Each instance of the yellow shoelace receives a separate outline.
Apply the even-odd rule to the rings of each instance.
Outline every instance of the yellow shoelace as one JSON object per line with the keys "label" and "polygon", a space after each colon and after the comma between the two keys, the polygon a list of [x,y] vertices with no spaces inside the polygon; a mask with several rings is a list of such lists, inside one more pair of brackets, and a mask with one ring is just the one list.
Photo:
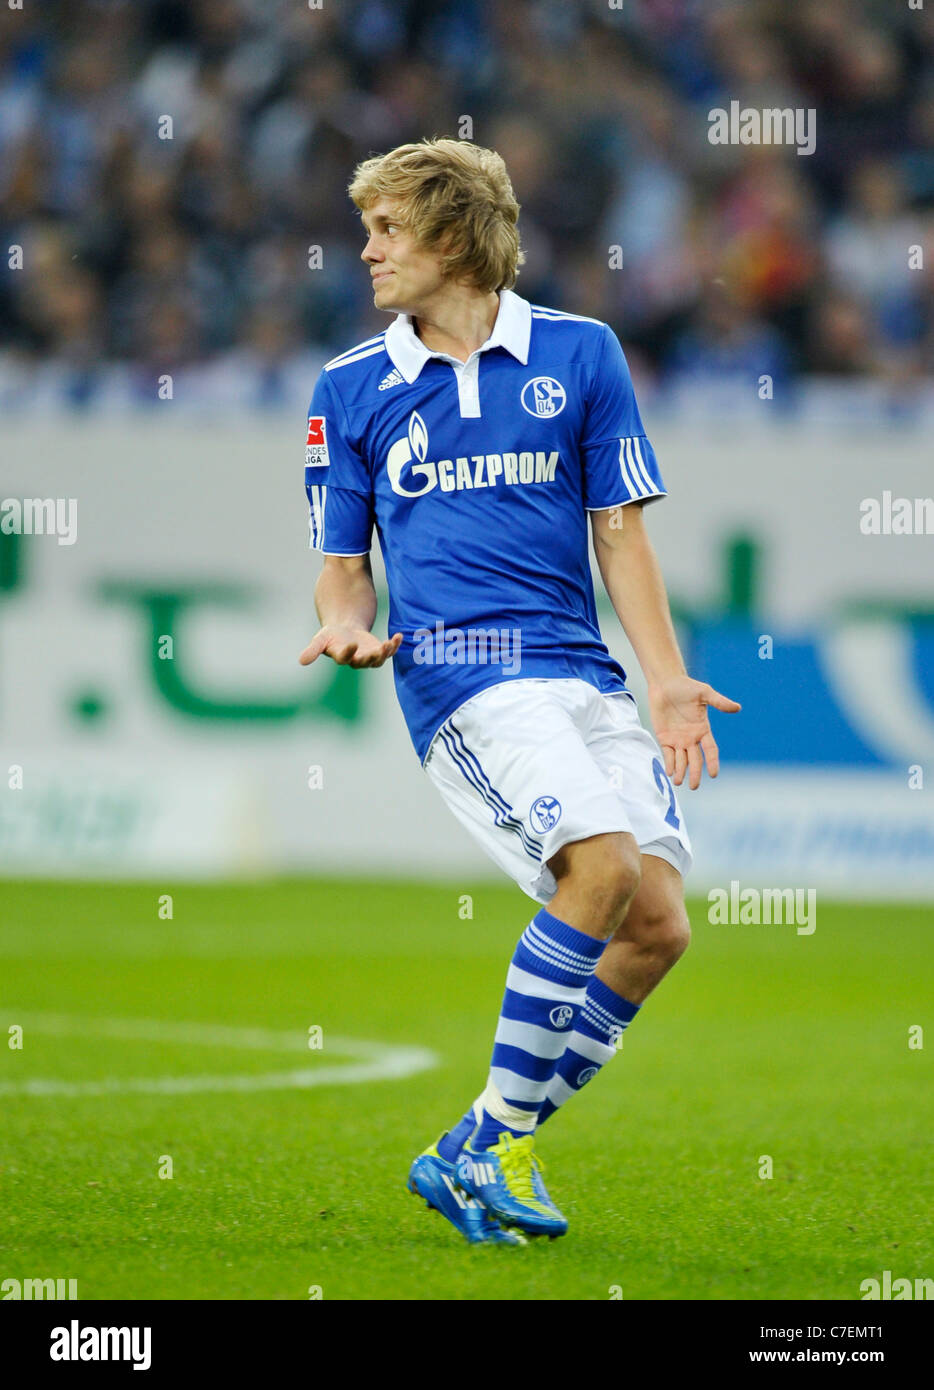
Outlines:
{"label": "yellow shoelace", "polygon": [[528,1135],[519,1140],[505,1132],[501,1135],[496,1151],[500,1157],[505,1181],[511,1194],[522,1201],[540,1203],[533,1186],[533,1174],[536,1169],[540,1170],[543,1166],[533,1153],[533,1135]]}

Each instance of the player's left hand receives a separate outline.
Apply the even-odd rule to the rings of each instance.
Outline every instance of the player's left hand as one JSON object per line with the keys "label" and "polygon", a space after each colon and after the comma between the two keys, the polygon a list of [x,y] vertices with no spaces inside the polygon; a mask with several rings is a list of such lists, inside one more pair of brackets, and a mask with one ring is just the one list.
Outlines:
{"label": "player's left hand", "polygon": [[719,769],[719,751],[710,728],[706,707],[711,706],[724,712],[737,712],[742,708],[739,703],[719,693],[706,683],[695,680],[684,673],[648,687],[648,693],[651,716],[656,735],[664,756],[666,773],[676,786],[682,786],[686,770],[690,770],[689,785],[692,790],[699,788],[705,759],[709,777],[716,777]]}

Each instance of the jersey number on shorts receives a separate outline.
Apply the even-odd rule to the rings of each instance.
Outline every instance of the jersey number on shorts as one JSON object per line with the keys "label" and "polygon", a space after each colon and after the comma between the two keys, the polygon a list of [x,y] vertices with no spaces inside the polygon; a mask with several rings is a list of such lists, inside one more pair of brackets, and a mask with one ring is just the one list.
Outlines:
{"label": "jersey number on shorts", "polygon": [[652,765],[656,784],[663,796],[667,796],[669,803],[668,809],[664,820],[676,830],[680,829],[680,821],[676,811],[676,804],[674,792],[670,781],[665,772],[661,759],[655,758]]}

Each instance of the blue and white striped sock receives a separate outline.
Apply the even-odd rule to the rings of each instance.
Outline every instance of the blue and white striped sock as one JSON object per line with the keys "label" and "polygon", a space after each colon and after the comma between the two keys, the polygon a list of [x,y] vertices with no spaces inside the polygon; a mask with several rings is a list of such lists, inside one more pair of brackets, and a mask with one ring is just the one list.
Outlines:
{"label": "blue and white striped sock", "polygon": [[606,941],[588,936],[541,909],[518,942],[507,976],[506,989],[496,1036],[487,1087],[479,1099],[483,1111],[470,1147],[480,1150],[495,1145],[504,1129],[518,1138],[533,1131],[552,1078],[573,1029]]}
{"label": "blue and white striped sock", "polygon": [[594,976],[588,985],[587,994],[573,1031],[567,1038],[565,1051],[550,1082],[545,1100],[539,1112],[538,1124],[542,1124],[569,1098],[586,1085],[615,1054],[618,1041],[641,1007],[623,998]]}

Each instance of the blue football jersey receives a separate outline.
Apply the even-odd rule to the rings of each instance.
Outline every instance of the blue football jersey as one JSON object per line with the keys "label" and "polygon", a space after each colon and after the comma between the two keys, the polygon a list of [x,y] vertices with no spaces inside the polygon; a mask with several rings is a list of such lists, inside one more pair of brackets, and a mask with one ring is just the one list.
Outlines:
{"label": "blue football jersey", "polygon": [[375,525],[383,555],[390,596],[388,632],[404,635],[393,663],[397,693],[416,751],[424,761],[437,730],[463,702],[500,680],[579,677],[604,692],[625,690],[625,671],[609,654],[599,632],[589,559],[587,512],[663,496],[666,492],[652,446],[645,435],[624,354],[613,331],[602,322],[532,305],[511,291],[503,291],[492,336],[464,363],[425,348],[406,315],[399,315],[387,330],[328,362],[317,383],[309,412],[305,473],[312,547],[330,555],[368,554]]}

